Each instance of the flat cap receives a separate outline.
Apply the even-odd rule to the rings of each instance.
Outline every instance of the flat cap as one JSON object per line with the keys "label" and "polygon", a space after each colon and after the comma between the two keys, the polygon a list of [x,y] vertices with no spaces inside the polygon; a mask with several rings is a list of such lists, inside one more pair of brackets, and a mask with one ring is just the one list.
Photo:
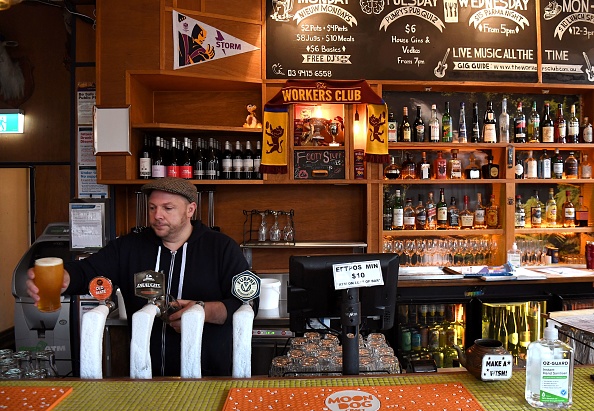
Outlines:
{"label": "flat cap", "polygon": [[187,180],[175,177],[165,177],[163,178],[159,178],[154,180],[149,183],[145,184],[141,187],[141,191],[147,195],[150,195],[152,191],[157,190],[179,195],[185,198],[190,202],[197,202],[197,187]]}

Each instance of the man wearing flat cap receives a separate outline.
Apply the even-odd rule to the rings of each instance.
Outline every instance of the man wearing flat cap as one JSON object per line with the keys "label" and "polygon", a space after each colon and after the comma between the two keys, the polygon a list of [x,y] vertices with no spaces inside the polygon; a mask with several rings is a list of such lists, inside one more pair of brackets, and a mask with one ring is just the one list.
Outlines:
{"label": "man wearing flat cap", "polygon": [[[136,312],[146,304],[147,300],[134,295],[134,274],[146,270],[152,270],[164,273],[165,292],[179,300],[183,309],[169,316],[169,325],[156,318],[151,335],[151,357],[154,376],[180,376],[181,312],[195,304],[204,306],[205,318],[202,346],[202,376],[231,376],[232,360],[232,315],[242,303],[231,294],[233,276],[249,268],[241,250],[235,241],[223,234],[209,228],[200,222],[191,220],[197,206],[197,190],[193,184],[184,179],[167,177],[146,183],[141,189],[148,197],[148,206],[150,229],[116,238],[98,252],[83,260],[65,263],[64,293],[71,295],[88,293],[88,284],[93,277],[100,276],[108,277],[121,288],[128,312]],[[33,281],[34,275],[33,270],[29,270],[28,292],[36,302],[38,290]]]}

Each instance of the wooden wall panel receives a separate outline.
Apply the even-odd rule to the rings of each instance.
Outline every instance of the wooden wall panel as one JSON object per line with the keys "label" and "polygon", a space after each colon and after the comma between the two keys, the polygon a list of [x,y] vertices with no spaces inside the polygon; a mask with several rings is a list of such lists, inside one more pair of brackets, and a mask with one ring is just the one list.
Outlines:
{"label": "wooden wall panel", "polygon": [[35,192],[37,207],[35,213],[35,232],[36,236],[40,235],[48,224],[52,222],[69,222],[68,210],[70,199],[70,166],[35,166]]}
{"label": "wooden wall panel", "polygon": [[191,10],[191,11],[207,13],[211,15],[220,15],[232,18],[256,20],[260,21],[262,18],[261,6],[262,0],[227,0],[223,1],[217,0],[165,0],[165,7],[172,7],[176,10],[183,13]]}

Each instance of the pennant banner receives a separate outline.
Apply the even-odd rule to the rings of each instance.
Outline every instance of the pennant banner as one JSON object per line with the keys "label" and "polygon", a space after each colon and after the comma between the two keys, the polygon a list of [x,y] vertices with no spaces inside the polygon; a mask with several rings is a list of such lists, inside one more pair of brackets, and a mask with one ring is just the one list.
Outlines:
{"label": "pennant banner", "polygon": [[226,33],[214,27],[184,15],[174,10],[172,14],[173,18],[173,44],[178,57],[174,59],[174,69],[178,69],[202,63],[236,55],[260,49],[259,48]]}
{"label": "pennant banner", "polygon": [[287,138],[289,126],[288,106],[276,107],[265,106],[264,111],[263,143],[260,170],[261,173],[280,174],[287,174],[287,164],[288,138]]}
{"label": "pennant banner", "polygon": [[388,109],[386,104],[369,104],[367,107],[368,112],[366,152],[365,157],[367,161],[378,163],[385,163],[389,161],[388,146],[388,137],[387,114]]}

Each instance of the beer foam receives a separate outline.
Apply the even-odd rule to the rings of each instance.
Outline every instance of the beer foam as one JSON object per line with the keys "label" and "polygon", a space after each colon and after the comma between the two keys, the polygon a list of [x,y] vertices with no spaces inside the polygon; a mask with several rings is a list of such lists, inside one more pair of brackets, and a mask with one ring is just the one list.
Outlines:
{"label": "beer foam", "polygon": [[56,266],[62,264],[63,264],[63,260],[61,258],[55,257],[44,257],[46,258],[42,258],[35,260],[35,265],[38,266]]}

